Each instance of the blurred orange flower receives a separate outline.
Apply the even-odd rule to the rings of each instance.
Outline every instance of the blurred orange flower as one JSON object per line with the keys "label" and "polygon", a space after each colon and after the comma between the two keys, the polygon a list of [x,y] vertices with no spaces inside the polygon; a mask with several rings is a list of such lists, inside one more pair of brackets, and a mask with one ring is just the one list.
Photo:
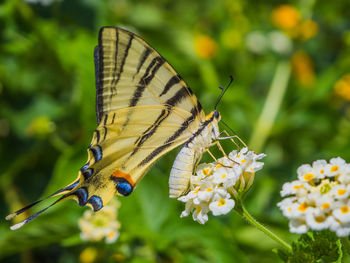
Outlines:
{"label": "blurred orange flower", "polygon": [[313,62],[310,56],[304,51],[299,50],[294,53],[291,59],[293,74],[300,83],[304,86],[310,86],[314,83],[315,79],[315,74]]}
{"label": "blurred orange flower", "polygon": [[294,28],[299,24],[301,20],[301,16],[299,11],[294,7],[290,5],[280,5],[272,11],[271,18],[272,22],[276,27],[281,29],[284,30],[289,30]]}
{"label": "blurred orange flower", "polygon": [[197,55],[202,58],[211,58],[215,56],[217,52],[217,45],[215,41],[210,37],[206,35],[198,35],[200,36],[196,36],[194,42],[194,48]]}
{"label": "blurred orange flower", "polygon": [[271,19],[273,24],[278,28],[284,31],[285,34],[292,38],[298,38],[303,41],[305,41],[317,35],[318,31],[318,25],[315,21],[307,19],[308,20],[303,20],[301,15],[299,11],[294,7],[290,5],[281,5],[274,9],[271,14]]}
{"label": "blurred orange flower", "polygon": [[341,97],[349,101],[350,101],[350,73],[347,74],[341,77],[341,79],[336,82],[334,86],[335,93]]}

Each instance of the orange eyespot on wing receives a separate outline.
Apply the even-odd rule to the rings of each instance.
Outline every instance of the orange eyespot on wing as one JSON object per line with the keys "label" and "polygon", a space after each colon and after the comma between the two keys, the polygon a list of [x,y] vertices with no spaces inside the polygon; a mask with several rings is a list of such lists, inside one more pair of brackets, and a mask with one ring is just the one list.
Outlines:
{"label": "orange eyespot on wing", "polygon": [[131,174],[125,173],[123,172],[118,169],[117,168],[110,177],[110,179],[116,183],[116,189],[118,193],[124,196],[130,195],[132,192],[134,188],[134,183],[130,175]]}

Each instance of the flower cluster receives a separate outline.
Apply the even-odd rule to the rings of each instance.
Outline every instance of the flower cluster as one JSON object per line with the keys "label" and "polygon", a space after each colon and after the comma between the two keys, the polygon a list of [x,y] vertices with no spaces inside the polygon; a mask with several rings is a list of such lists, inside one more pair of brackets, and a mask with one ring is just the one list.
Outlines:
{"label": "flower cluster", "polygon": [[119,235],[120,224],[117,218],[117,210],[121,204],[114,198],[109,204],[105,206],[99,211],[95,213],[90,210],[86,210],[81,218],[80,218],[78,223],[81,230],[81,239],[88,241],[93,241],[95,242],[100,241],[105,238],[105,243],[114,243],[118,239]]}
{"label": "flower cluster", "polygon": [[238,196],[237,191],[242,192],[246,191],[251,185],[253,181],[255,172],[259,170],[263,167],[263,163],[258,161],[266,155],[264,154],[256,154],[246,148],[239,151],[233,151],[227,156],[220,158],[216,162],[207,164],[200,164],[197,168],[196,175],[192,175],[190,182],[190,187],[191,191],[187,194],[177,199],[186,203],[185,208],[180,217],[188,216],[192,211],[193,220],[203,224],[208,220],[208,212],[211,211],[214,216],[226,214],[234,208],[235,204],[235,200]]}
{"label": "flower cluster", "polygon": [[316,160],[312,165],[306,164],[299,167],[297,171],[298,179],[284,184],[280,196],[285,197],[278,205],[282,211],[284,216],[290,219],[289,227],[291,232],[298,233],[306,233],[309,229],[318,230],[329,229],[334,232],[340,237],[350,235],[350,164],[345,162],[341,157],[331,159],[329,163],[324,160]]}
{"label": "flower cluster", "polygon": [[301,15],[300,11],[293,6],[289,5],[280,5],[273,10],[271,14],[271,18],[272,22],[276,27],[280,29],[290,37],[293,38],[297,38],[303,41],[305,41],[316,36],[318,32],[318,25],[315,21],[308,19],[303,19]]}

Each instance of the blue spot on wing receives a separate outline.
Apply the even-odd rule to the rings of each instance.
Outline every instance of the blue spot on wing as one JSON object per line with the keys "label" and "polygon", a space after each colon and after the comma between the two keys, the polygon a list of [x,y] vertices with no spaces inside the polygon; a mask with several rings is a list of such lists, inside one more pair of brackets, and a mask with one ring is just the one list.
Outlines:
{"label": "blue spot on wing", "polygon": [[90,203],[92,205],[93,209],[95,212],[100,210],[103,206],[103,204],[102,199],[98,196],[94,195],[89,198],[88,203]]}
{"label": "blue spot on wing", "polygon": [[91,177],[93,173],[93,169],[91,168],[87,169],[83,171],[85,172],[82,172],[83,175],[85,180],[86,180],[90,177]]}
{"label": "blue spot on wing", "polygon": [[124,196],[126,196],[130,195],[133,190],[133,188],[129,182],[125,181],[123,182],[119,182],[116,187],[117,191]]}
{"label": "blue spot on wing", "polygon": [[102,148],[98,145],[95,146],[90,148],[91,151],[94,157],[95,161],[95,163],[101,160],[102,158]]}
{"label": "blue spot on wing", "polygon": [[111,175],[110,180],[114,181],[116,185],[116,189],[120,195],[127,196],[131,194],[133,190],[133,187],[125,178],[112,176]]}
{"label": "blue spot on wing", "polygon": [[80,169],[82,173],[89,167],[89,162],[87,163]]}
{"label": "blue spot on wing", "polygon": [[86,188],[84,187],[78,189],[73,193],[71,194],[75,194],[73,195],[77,196],[79,205],[81,206],[85,206],[87,202],[88,192]]}

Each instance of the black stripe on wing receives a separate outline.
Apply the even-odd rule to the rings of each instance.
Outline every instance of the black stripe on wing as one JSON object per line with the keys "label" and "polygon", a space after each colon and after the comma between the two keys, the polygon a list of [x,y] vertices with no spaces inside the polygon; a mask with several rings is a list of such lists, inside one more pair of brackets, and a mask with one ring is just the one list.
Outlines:
{"label": "black stripe on wing", "polygon": [[165,150],[172,145],[172,144],[188,127],[191,122],[196,118],[199,113],[197,110],[197,107],[193,107],[191,111],[191,116],[186,119],[182,124],[178,130],[176,130],[174,134],[169,137],[163,145],[157,148],[153,151],[145,158],[140,162],[139,167],[144,166],[151,162],[151,161]]}
{"label": "black stripe on wing", "polygon": [[153,125],[152,125],[143,132],[141,136],[137,139],[135,143],[136,147],[130,155],[131,156],[135,154],[146,140],[152,137],[162,122],[170,115],[172,107],[176,106],[178,104],[185,98],[190,96],[187,91],[188,90],[184,87],[183,87],[177,91],[171,98],[167,100],[164,104],[167,108],[162,110]]}
{"label": "black stripe on wing", "polygon": [[160,67],[165,63],[165,61],[162,57],[158,56],[151,61],[151,62],[148,66],[143,76],[140,80],[134,93],[133,96],[130,101],[129,106],[130,107],[136,106],[144,91],[146,87],[152,80],[155,76]]}
{"label": "black stripe on wing", "polygon": [[139,61],[139,63],[137,67],[135,75],[132,77],[135,77],[139,72],[144,63],[148,57],[151,53],[152,52],[150,48],[149,47],[145,47],[145,50],[143,52]]}
{"label": "black stripe on wing", "polygon": [[94,50],[94,55],[95,73],[96,93],[96,113],[97,123],[99,124],[101,119],[103,115],[103,90],[102,83],[100,83],[101,78],[102,80],[103,74],[103,62],[100,58],[104,57],[103,56],[103,51],[101,47],[101,37],[102,31],[101,29],[99,36],[99,46],[96,46]]}

